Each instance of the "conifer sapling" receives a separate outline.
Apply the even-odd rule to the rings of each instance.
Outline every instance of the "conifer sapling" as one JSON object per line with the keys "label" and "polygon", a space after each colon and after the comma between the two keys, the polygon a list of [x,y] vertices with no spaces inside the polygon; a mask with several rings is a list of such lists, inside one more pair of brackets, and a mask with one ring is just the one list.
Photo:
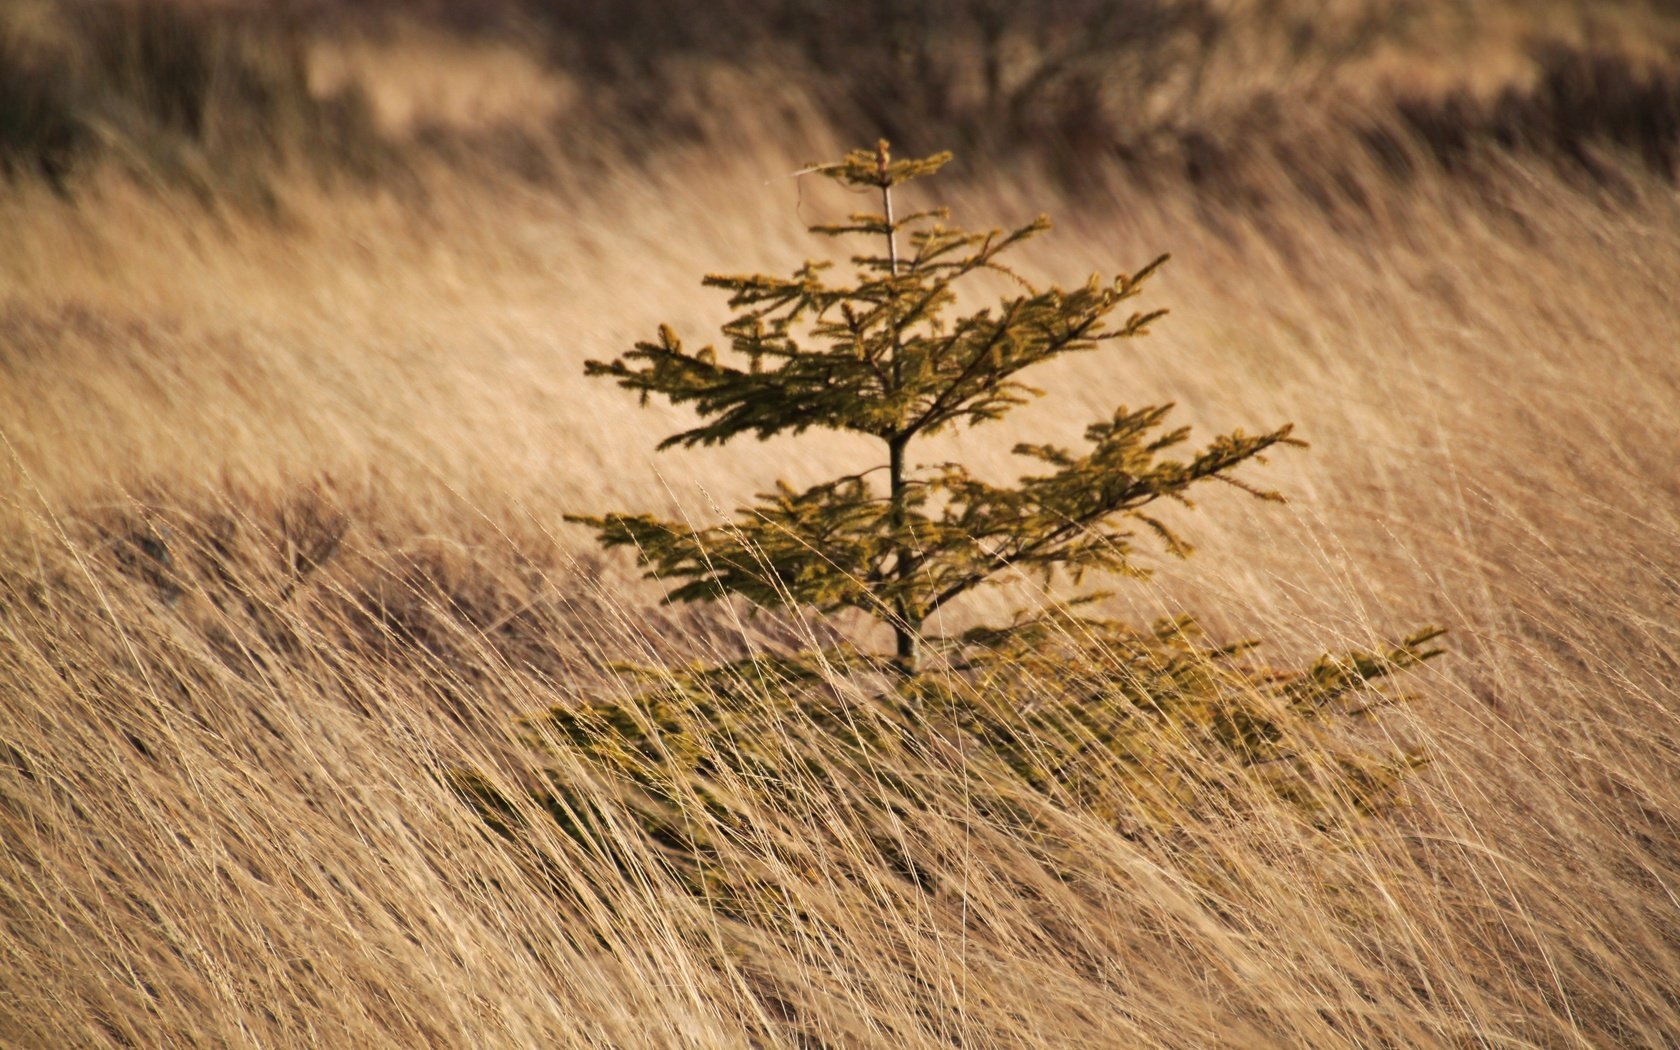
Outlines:
{"label": "conifer sapling", "polygon": [[[1434,655],[1431,628],[1375,652],[1323,657],[1304,669],[1279,670],[1253,660],[1251,643],[1212,644],[1187,617],[1142,628],[1079,614],[1083,598],[948,639],[927,630],[936,612],[1014,571],[1078,579],[1088,570],[1141,574],[1133,556],[1138,533],[1181,555],[1189,549],[1153,511],[1215,478],[1270,499],[1232,473],[1275,446],[1293,443],[1288,425],[1252,437],[1235,431],[1184,453],[1189,431],[1164,425],[1171,406],[1122,409],[1088,426],[1081,449],[1022,443],[1014,451],[1035,466],[1013,486],[990,485],[958,464],[922,462],[923,437],[997,420],[1039,393],[1022,379],[1027,369],[1072,353],[1112,352],[1162,315],[1125,308],[1160,265],[1067,289],[1035,286],[1007,267],[1004,255],[1049,227],[1043,218],[1011,231],[965,232],[940,209],[898,214],[895,188],[939,170],[949,155],[893,162],[884,143],[812,170],[878,199],[879,208],[812,231],[866,241],[846,280],[811,261],[790,276],[707,276],[729,295],[728,348],[689,351],[668,327],[613,362],[589,361],[588,372],[695,409],[699,421],[662,445],[706,445],[820,429],[861,433],[881,443],[880,458],[801,492],[782,484],[726,523],[698,530],[642,513],[581,517],[608,546],[632,546],[651,575],[676,582],[669,601],[711,601],[736,593],[755,603],[860,611],[890,626],[897,644],[884,659],[844,645],[826,653],[759,653],[716,667],[635,669],[631,693],[588,689],[522,721],[533,747],[552,758],[530,798],[589,852],[616,857],[615,813],[629,813],[654,849],[697,896],[761,925],[787,922],[783,904],[800,892],[783,881],[823,856],[852,855],[861,833],[887,867],[925,888],[939,884],[942,847],[904,818],[939,796],[952,741],[965,761],[964,800],[1046,848],[1039,862],[1063,871],[1054,841],[1019,802],[1020,788],[1141,834],[1172,829],[1254,799],[1276,798],[1325,828],[1388,806],[1422,753],[1380,746],[1348,727],[1391,700],[1382,682]],[[503,837],[517,838],[519,806],[470,770],[455,785]],[[1016,290],[987,309],[958,313],[957,287],[987,273],[1006,275]],[[893,688],[846,697],[834,674],[889,666],[899,673]],[[762,847],[774,864],[743,863],[768,814],[797,831]],[[857,823],[843,840],[821,838],[841,810]]]}
{"label": "conifer sapling", "polygon": [[[956,463],[924,464],[914,458],[920,438],[996,420],[1041,392],[1021,379],[1027,370],[1068,354],[1112,351],[1166,313],[1123,311],[1167,257],[1111,280],[1094,275],[1073,289],[1035,286],[1008,267],[1004,256],[1051,225],[1043,216],[1017,229],[974,232],[951,225],[945,208],[899,213],[895,188],[938,171],[951,155],[893,161],[884,142],[810,170],[878,198],[880,208],[809,230],[826,237],[862,237],[870,247],[854,258],[850,279],[836,279],[829,264],[808,262],[790,276],[709,275],[703,283],[729,292],[728,354],[709,346],[691,352],[668,326],[615,361],[588,361],[586,372],[696,410],[701,422],[665,439],[659,447],[721,444],[746,434],[762,439],[814,429],[856,432],[879,440],[883,460],[799,492],[781,483],[730,522],[699,530],[641,513],[571,518],[594,527],[604,545],[633,547],[651,576],[682,582],[666,596],[672,601],[710,601],[735,593],[761,605],[804,604],[828,613],[855,608],[889,625],[895,635],[894,667],[915,676],[929,643],[962,644],[926,636],[929,618],[949,603],[1013,570],[1077,578],[1090,569],[1140,575],[1132,556],[1140,527],[1178,555],[1189,549],[1151,510],[1159,500],[1185,501],[1190,487],[1218,478],[1264,498],[1279,498],[1233,477],[1234,469],[1291,439],[1288,425],[1254,436],[1233,431],[1178,459],[1165,455],[1187,444],[1188,428],[1165,428],[1170,405],[1118,410],[1086,428],[1084,449],[1020,443],[1013,451],[1038,466],[1011,488],[989,484]],[[1019,289],[990,308],[954,316],[959,283],[987,272],[1006,275]],[[969,634],[996,645],[1006,628]]]}

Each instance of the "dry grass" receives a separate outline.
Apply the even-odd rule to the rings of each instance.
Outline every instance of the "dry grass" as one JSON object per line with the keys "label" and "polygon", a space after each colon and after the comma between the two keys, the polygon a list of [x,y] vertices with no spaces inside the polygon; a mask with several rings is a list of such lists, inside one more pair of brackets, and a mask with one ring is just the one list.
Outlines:
{"label": "dry grass", "polygon": [[[1224,636],[1255,634],[1290,655],[1366,644],[1431,620],[1452,628],[1451,654],[1413,682],[1420,698],[1382,728],[1433,753],[1401,812],[1327,838],[1255,796],[1167,841],[1131,837],[1051,798],[1027,799],[1039,838],[972,807],[983,765],[929,748],[882,756],[839,797],[815,779],[736,787],[759,832],[727,855],[786,891],[757,926],[706,906],[623,827],[592,851],[541,822],[519,848],[490,835],[442,775],[467,763],[513,785],[531,775],[510,720],[589,690],[620,690],[606,659],[676,660],[821,627],[657,610],[656,591],[559,523],[563,512],[678,506],[704,516],[777,477],[814,482],[857,451],[819,438],[654,456],[672,417],[579,374],[662,320],[696,333],[723,315],[696,280],[705,269],[785,267],[809,250],[800,227],[847,205],[779,174],[839,145],[810,117],[796,142],[760,135],[746,117],[714,127],[711,146],[667,150],[584,184],[542,186],[474,168],[421,168],[422,194],[286,185],[284,226],[93,173],[74,202],[25,182],[0,198],[0,663],[0,1041],[7,1045],[1308,1046],[1667,1047],[1680,1040],[1680,695],[1679,444],[1680,212],[1671,189],[1636,172],[1616,200],[1599,199],[1533,161],[1500,162],[1473,186],[1427,170],[1400,188],[1354,163],[1373,206],[1329,212],[1280,183],[1263,213],[1227,207],[1186,189],[1056,196],[1031,176],[973,177],[952,202],[970,220],[1053,213],[1062,229],[1031,249],[1030,270],[1060,279],[1176,255],[1152,294],[1175,312],[1149,339],[1048,375],[1051,397],[960,450],[1001,475],[1017,437],[1065,438],[1116,403],[1175,398],[1202,429],[1295,420],[1314,448],[1280,457],[1266,477],[1294,497],[1283,509],[1215,498],[1182,524],[1202,552],[1118,600],[1137,617],[1186,608]],[[936,887],[914,889],[867,834],[900,774],[926,786],[912,842]],[[840,769],[819,729],[795,718],[786,740]]]}

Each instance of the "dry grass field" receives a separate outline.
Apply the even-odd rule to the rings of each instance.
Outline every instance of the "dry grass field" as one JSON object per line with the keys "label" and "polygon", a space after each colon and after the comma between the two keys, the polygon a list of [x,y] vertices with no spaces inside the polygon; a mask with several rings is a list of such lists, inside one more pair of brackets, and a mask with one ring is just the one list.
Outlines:
{"label": "dry grass field", "polygon": [[[1193,612],[1216,638],[1259,637],[1280,661],[1381,644],[1428,622],[1447,627],[1446,653],[1403,682],[1411,697],[1365,731],[1428,752],[1394,809],[1325,831],[1240,780],[1169,834],[1140,835],[1049,792],[1014,792],[1037,834],[975,805],[999,771],[935,741],[856,762],[809,714],[789,713],[781,743],[818,774],[733,786],[752,831],[724,842],[718,863],[768,886],[756,917],[714,906],[608,805],[593,847],[529,811],[520,836],[497,836],[457,792],[452,773],[471,767],[514,795],[537,774],[517,717],[629,688],[615,661],[672,666],[844,632],[879,643],[860,623],[657,604],[662,590],[561,517],[635,507],[711,520],[780,477],[807,484],[855,466],[861,446],[819,435],[654,453],[683,417],[581,374],[667,322],[698,340],[727,315],[702,272],[790,269],[818,247],[803,229],[855,204],[790,172],[873,138],[817,74],[672,51],[666,107],[573,62],[509,5],[462,5],[421,23],[319,4],[294,39],[299,102],[290,139],[155,120],[96,99],[61,167],[12,111],[45,112],[28,47],[72,47],[55,5],[14,2],[0,37],[0,198],[0,1046],[1676,1047],[1680,1042],[1680,218],[1676,12],[1662,5],[1422,4],[1331,60],[1283,59],[1269,27],[1290,4],[1230,4],[1229,39],[1190,96],[1171,66],[1150,88],[1193,107],[1116,150],[1032,152],[934,123],[911,146],[963,148],[944,198],[970,226],[1053,216],[1058,228],[1022,251],[1028,276],[1072,283],[1174,253],[1148,300],[1173,311],[1147,338],[1050,368],[1043,401],[948,447],[981,472],[1011,478],[1016,440],[1068,440],[1115,405],[1175,401],[1201,434],[1294,421],[1311,448],[1282,452],[1258,477],[1291,497],[1283,506],[1216,494],[1174,520],[1199,549],[1110,600],[1129,619]],[[1545,108],[1543,39],[1598,55],[1598,80]],[[869,685],[836,675],[834,694],[867,705]],[[898,827],[908,782],[922,786],[911,827]],[[1002,594],[960,611],[971,619],[1010,607]]]}

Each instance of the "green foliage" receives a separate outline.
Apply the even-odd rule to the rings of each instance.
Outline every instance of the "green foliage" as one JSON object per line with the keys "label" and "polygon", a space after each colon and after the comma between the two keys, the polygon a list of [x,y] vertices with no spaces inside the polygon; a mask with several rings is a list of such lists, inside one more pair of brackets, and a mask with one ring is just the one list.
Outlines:
{"label": "green foliage", "polygon": [[[583,517],[607,546],[633,547],[652,575],[675,582],[669,601],[710,601],[737,594],[757,603],[861,611],[893,627],[898,645],[889,655],[846,644],[824,652],[756,653],[724,665],[636,672],[640,686],[577,697],[525,722],[530,745],[553,760],[527,798],[585,850],[634,870],[619,830],[628,816],[660,863],[709,902],[753,921],[785,922],[800,873],[866,858],[915,887],[934,889],[958,861],[918,827],[936,822],[929,801],[953,797],[952,775],[976,817],[1037,849],[1040,862],[1064,872],[1045,806],[1160,839],[1181,827],[1273,801],[1315,826],[1334,826],[1390,804],[1418,754],[1370,745],[1356,723],[1388,701],[1384,680],[1435,655],[1433,628],[1382,651],[1320,660],[1304,670],[1278,670],[1255,661],[1252,644],[1215,645],[1186,617],[1144,629],[1084,613],[1101,594],[946,638],[923,631],[930,613],[1006,573],[1035,572],[1047,582],[1092,571],[1137,575],[1136,534],[1152,535],[1175,556],[1190,549],[1151,509],[1213,479],[1277,500],[1232,472],[1291,439],[1288,425],[1253,437],[1231,432],[1181,456],[1189,431],[1165,426],[1170,405],[1120,410],[1088,427],[1083,449],[1021,444],[1014,451],[1040,467],[1011,487],[984,483],[956,463],[918,464],[908,454],[919,437],[997,420],[1038,392],[1019,378],[1027,368],[1068,354],[1104,351],[1141,334],[1161,312],[1118,313],[1160,264],[1069,290],[1035,287],[1005,268],[1001,255],[1049,226],[1043,218],[1011,232],[953,229],[942,210],[895,218],[892,188],[940,169],[947,156],[893,163],[884,144],[815,170],[846,185],[879,192],[883,208],[813,232],[876,239],[880,252],[856,256],[850,281],[833,281],[813,262],[788,277],[708,276],[732,297],[728,363],[711,346],[691,353],[668,328],[614,362],[589,361],[588,372],[696,409],[700,421],[663,444],[702,445],[816,429],[853,431],[879,439],[887,462],[798,492],[782,484],[728,524],[696,529],[638,513]],[[1020,290],[992,308],[952,317],[957,281],[987,271],[1010,274]],[[515,841],[523,808],[476,776],[458,786],[497,832]],[[867,869],[828,877],[879,879]]]}
{"label": "green foliage", "polygon": [[[589,855],[612,860],[630,876],[648,854],[710,905],[746,921],[781,925],[804,872],[868,883],[888,875],[907,889],[934,891],[962,880],[962,862],[923,827],[937,820],[931,801],[961,796],[975,818],[1025,844],[1048,869],[1076,877],[1044,819],[1046,807],[1100,819],[1139,839],[1167,842],[1189,825],[1228,821],[1269,800],[1328,830],[1394,802],[1419,753],[1373,751],[1345,728],[1389,700],[1374,686],[1436,654],[1428,645],[1440,632],[1423,631],[1389,650],[1320,661],[1304,671],[1277,671],[1252,662],[1250,645],[1211,646],[1188,621],[1163,622],[1145,631],[1064,616],[1023,625],[958,672],[899,677],[880,659],[847,647],[817,653],[757,654],[723,665],[636,673],[640,683],[557,705],[522,724],[530,746],[555,758],[522,807],[474,774],[456,785],[500,835],[517,842],[524,812],[542,812]],[[630,825],[646,837],[641,848],[627,848],[618,830]],[[862,694],[843,686],[874,679],[882,688]]]}
{"label": "green foliage", "polygon": [[[699,529],[637,513],[574,518],[596,527],[605,546],[630,546],[658,579],[687,580],[668,595],[674,601],[712,600],[733,593],[760,604],[808,604],[826,612],[855,608],[892,625],[901,671],[918,671],[928,616],[1011,570],[1078,577],[1089,569],[1140,575],[1132,554],[1139,525],[1180,555],[1189,547],[1149,510],[1162,499],[1186,502],[1191,487],[1216,478],[1276,499],[1233,478],[1233,471],[1275,445],[1292,443],[1288,425],[1253,437],[1234,431],[1181,459],[1164,456],[1188,441],[1188,429],[1162,427],[1171,406],[1123,409],[1087,428],[1085,449],[1022,444],[1014,451],[1044,468],[1010,488],[989,484],[957,464],[920,465],[909,458],[916,441],[950,428],[984,425],[1041,393],[1020,378],[1027,369],[1067,355],[1105,350],[1142,334],[1164,311],[1120,313],[1166,258],[1108,281],[1094,275],[1075,289],[1035,286],[1008,268],[1002,256],[1050,226],[1044,217],[1016,229],[973,232],[949,225],[943,208],[895,216],[893,188],[939,171],[950,155],[892,162],[884,143],[813,170],[849,187],[879,192],[882,210],[811,228],[819,236],[871,238],[878,252],[856,256],[850,281],[829,280],[826,265],[808,262],[790,277],[709,275],[704,283],[727,291],[736,314],[723,328],[734,364],[710,346],[690,352],[669,328],[612,362],[590,361],[586,369],[641,394],[692,406],[703,422],[666,439],[663,446],[718,444],[749,433],[759,439],[816,428],[861,433],[880,440],[885,463],[799,492],[782,485],[727,525]],[[1020,290],[991,308],[951,317],[960,282],[985,272],[1007,274]]]}

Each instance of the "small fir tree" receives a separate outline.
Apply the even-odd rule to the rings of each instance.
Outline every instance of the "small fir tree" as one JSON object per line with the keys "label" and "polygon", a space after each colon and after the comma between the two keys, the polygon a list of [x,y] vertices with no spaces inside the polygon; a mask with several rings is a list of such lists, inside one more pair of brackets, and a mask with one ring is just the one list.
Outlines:
{"label": "small fir tree", "polygon": [[[1023,792],[1145,834],[1162,834],[1272,798],[1326,828],[1388,804],[1419,755],[1377,745],[1347,724],[1389,700],[1374,684],[1433,655],[1428,629],[1379,652],[1323,658],[1303,670],[1277,670],[1254,661],[1250,644],[1214,645],[1186,618],[1143,627],[1078,614],[1079,603],[946,640],[926,635],[928,619],[949,603],[1012,570],[1078,577],[1090,569],[1135,574],[1134,533],[1154,534],[1176,555],[1189,549],[1151,510],[1214,478],[1274,499],[1231,475],[1291,437],[1287,425],[1254,437],[1234,431],[1179,459],[1166,454],[1188,443],[1187,429],[1163,427],[1170,405],[1119,411],[1087,428],[1088,447],[1016,446],[1044,468],[1010,488],[987,484],[956,464],[920,465],[911,454],[919,438],[996,419],[1038,393],[1019,378],[1030,366],[1138,336],[1161,312],[1119,313],[1159,265],[1071,290],[1035,287],[1007,269],[1001,256],[1049,225],[1043,218],[1013,231],[969,232],[947,226],[943,209],[898,216],[894,187],[940,169],[948,156],[893,162],[884,143],[813,171],[880,195],[881,209],[814,232],[875,238],[878,252],[857,257],[851,282],[831,283],[824,265],[809,262],[791,277],[711,276],[739,313],[724,326],[736,364],[709,348],[689,353],[668,328],[614,362],[589,362],[587,371],[697,409],[701,421],[663,444],[708,444],[819,428],[864,433],[882,442],[885,462],[798,492],[781,485],[730,523],[697,530],[645,515],[582,516],[608,546],[633,546],[651,575],[678,580],[670,601],[714,600],[736,593],[756,603],[859,610],[891,626],[897,645],[887,661],[845,646],[820,654],[759,652],[723,666],[638,670],[632,690],[588,689],[524,721],[533,748],[552,759],[529,798],[587,851],[635,869],[613,829],[628,812],[654,852],[695,893],[764,927],[814,921],[785,904],[798,898],[797,872],[820,869],[868,844],[884,866],[925,889],[960,876],[936,835],[921,835],[914,814],[943,797],[950,744],[964,758],[963,804],[1020,833],[1050,871],[1067,861]],[[455,783],[500,834],[517,841],[523,811],[482,776],[466,771]],[[1020,290],[988,310],[952,317],[958,282],[989,271],[1011,276]],[[892,689],[837,690],[836,677],[885,663],[899,672]],[[951,659],[924,662],[923,650],[937,642]]]}
{"label": "small fir tree", "polygon": [[[1190,548],[1151,511],[1159,500],[1186,502],[1191,487],[1217,478],[1267,499],[1280,498],[1233,477],[1234,469],[1291,440],[1289,424],[1255,436],[1232,431],[1184,458],[1164,458],[1187,442],[1189,429],[1163,427],[1171,405],[1119,410],[1086,429],[1087,447],[1078,451],[1044,444],[1018,444],[1013,451],[1043,466],[1011,488],[988,484],[958,464],[918,464],[913,453],[921,438],[998,419],[1040,392],[1021,380],[1027,369],[1067,355],[1095,351],[1143,334],[1165,311],[1121,313],[1167,257],[1109,281],[1095,275],[1076,288],[1036,287],[1007,267],[1004,256],[1050,226],[1044,216],[1018,229],[974,232],[951,226],[945,208],[899,214],[894,192],[902,183],[936,173],[951,155],[894,161],[884,142],[810,171],[879,196],[880,210],[809,228],[819,236],[872,238],[875,250],[856,257],[850,281],[834,281],[828,264],[808,262],[790,277],[710,275],[703,283],[726,290],[736,314],[723,328],[733,360],[709,346],[690,352],[668,326],[615,361],[588,361],[587,374],[610,377],[632,390],[694,407],[702,422],[667,438],[659,447],[719,444],[749,434],[761,439],[814,429],[857,432],[881,441],[885,461],[798,492],[782,483],[732,522],[698,530],[641,513],[571,518],[595,527],[604,545],[633,547],[652,577],[684,581],[667,595],[670,601],[711,601],[736,593],[759,605],[806,604],[826,613],[855,608],[890,625],[896,640],[894,665],[907,676],[921,669],[928,619],[951,602],[1013,570],[1078,578],[1089,569],[1141,575],[1132,555],[1140,526],[1180,556]],[[959,284],[987,271],[1008,276],[1020,290],[988,309],[953,317]],[[982,634],[992,647],[1005,640],[995,629]]]}

